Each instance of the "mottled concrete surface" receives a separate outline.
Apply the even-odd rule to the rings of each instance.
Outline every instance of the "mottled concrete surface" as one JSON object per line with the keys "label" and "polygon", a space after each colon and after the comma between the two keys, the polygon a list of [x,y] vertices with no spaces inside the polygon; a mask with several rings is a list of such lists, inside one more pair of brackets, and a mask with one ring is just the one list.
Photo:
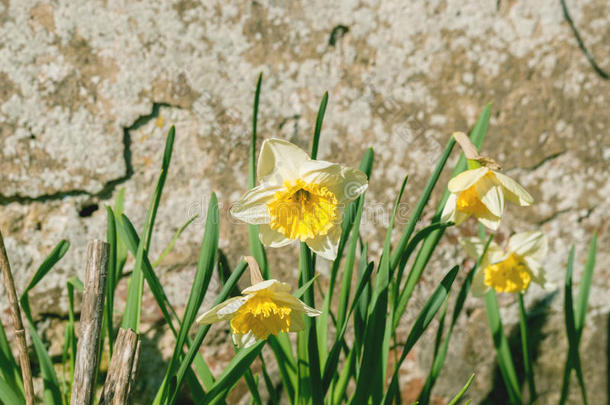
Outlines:
{"label": "mottled concrete surface", "polygon": [[[325,89],[331,94],[318,156],[356,166],[366,147],[373,146],[376,156],[363,231],[377,257],[388,212],[404,174],[411,174],[404,203],[413,205],[451,131],[468,130],[487,101],[494,104],[485,150],[531,191],[538,204],[524,210],[510,206],[498,236],[501,242],[513,232],[541,227],[550,237],[550,254],[546,265],[550,279],[561,286],[569,245],[577,245],[577,280],[593,230],[599,231],[599,250],[587,326],[582,344],[583,366],[591,403],[600,404],[608,400],[608,349],[610,265],[608,218],[610,143],[610,83],[595,72],[579,48],[558,0],[382,1],[301,2],[85,1],[0,0],[0,223],[13,264],[18,289],[22,289],[43,258],[62,237],[72,244],[70,251],[32,296],[41,327],[56,352],[62,324],[54,315],[65,316],[67,301],[63,293],[67,278],[83,274],[87,239],[105,237],[105,204],[111,204],[120,188],[126,189],[126,211],[139,229],[157,176],[165,135],[173,123],[177,131],[174,157],[158,215],[151,256],[156,257],[190,214],[204,214],[210,192],[217,191],[222,210],[221,247],[233,265],[247,249],[246,225],[231,223],[226,210],[245,189],[253,91],[258,72],[264,72],[259,122],[260,137],[280,136],[304,147],[309,145],[318,104]],[[478,377],[468,393],[475,403],[503,403],[482,301],[470,297],[434,395],[440,405],[475,371]],[[535,355],[542,404],[556,403],[567,342],[561,313],[563,294],[533,289],[527,294],[527,304],[538,312],[532,321],[541,341]],[[202,220],[190,226],[158,270],[177,309],[185,304],[203,232]],[[601,67],[610,70],[610,5],[606,0],[566,1],[584,43]],[[144,376],[138,385],[140,402],[147,404],[161,377],[162,364],[173,344],[151,299],[146,297]],[[449,267],[465,258],[456,245],[457,236],[473,234],[474,222],[449,231],[416,290],[412,305],[401,325],[401,334],[407,331],[419,305]],[[427,373],[431,350],[430,338],[416,347],[402,374],[404,398],[414,398]],[[217,373],[232,356],[224,325],[218,327],[203,353]],[[269,251],[274,274],[296,281],[295,247]],[[516,336],[516,301],[510,296],[502,300],[508,332]],[[574,384],[570,403],[580,403]],[[244,390],[240,387],[231,400],[237,401]],[[327,266],[319,265],[324,283]],[[118,301],[126,294],[121,285]]]}

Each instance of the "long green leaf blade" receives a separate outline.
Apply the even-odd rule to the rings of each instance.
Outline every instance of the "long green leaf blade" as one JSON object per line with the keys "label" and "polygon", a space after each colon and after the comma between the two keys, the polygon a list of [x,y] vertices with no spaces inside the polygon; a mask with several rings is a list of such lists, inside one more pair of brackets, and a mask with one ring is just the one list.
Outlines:
{"label": "long green leaf blade", "polygon": [[144,252],[149,249],[155,222],[156,215],[168,172],[172,154],[175,135],[175,128],[172,126],[168,134],[164,151],[161,170],[147,213],[141,239],[138,248],[136,255],[136,260],[129,284],[127,300],[122,325],[123,329],[132,329],[137,332],[139,331],[143,290],[144,277],[142,268],[144,257]]}
{"label": "long green leaf blade", "polygon": [[576,304],[574,309],[575,315],[575,327],[578,334],[581,335],[585,324],[585,320],[588,304],[589,294],[593,277],[593,272],[595,265],[595,261],[597,246],[597,236],[595,233],[590,244],[587,260],[580,282]]}
{"label": "long green leaf blade", "polygon": [[[259,103],[262,81],[262,71],[258,77],[254,99],[253,115],[252,122],[252,135],[250,145],[249,167],[248,184],[250,189],[254,188],[256,184],[256,155],[257,133],[257,127]],[[250,251],[252,256],[255,258],[260,268],[264,279],[269,279],[270,276],[266,254],[263,246],[259,238],[259,226],[250,224],[248,226]]]}
{"label": "long green leaf blade", "polygon": [[260,353],[266,341],[260,341],[250,347],[239,350],[235,357],[231,361],[219,377],[214,385],[205,398],[203,403],[210,404],[215,404],[223,400],[226,395],[230,391],[248,369],[250,365]]}
{"label": "long green leaf blade", "polygon": [[508,393],[512,404],[521,404],[522,400],[520,390],[508,341],[504,333],[496,295],[495,290],[491,289],[485,296],[485,300],[489,325],[497,355],[498,364]]}
{"label": "long green leaf blade", "polygon": [[[171,392],[171,397],[169,402],[173,403],[176,396],[186,374],[198,353],[202,343],[210,328],[210,325],[205,325],[200,328],[187,353],[181,361],[180,367],[170,382]],[[223,286],[220,293],[214,301],[213,306],[217,305],[224,301],[228,298],[231,291],[237,284],[237,282],[241,277],[247,267],[247,263],[242,259]],[[204,380],[204,385],[208,386],[205,382]]]}
{"label": "long green leaf blade", "polygon": [[475,375],[476,374],[472,374],[464,386],[458,393],[448,404],[449,405],[457,405],[461,399],[468,389],[474,379]]}
{"label": "long green leaf blade", "polygon": [[317,157],[319,142],[322,126],[323,121],[327,105],[328,99],[328,92],[325,92],[322,99],[317,115],[312,144],[311,157],[314,161]]}
{"label": "long green leaf blade", "polygon": [[383,403],[389,405],[392,399],[392,395],[396,392],[398,385],[398,375],[400,367],[415,344],[423,334],[434,317],[445,301],[450,291],[460,266],[455,266],[447,273],[439,285],[424,305],[411,329],[403,348],[400,358],[394,367],[394,373],[389,387],[384,396]]}
{"label": "long green leaf blade", "polygon": [[174,374],[178,366],[179,359],[182,355],[184,345],[188,337],[188,333],[206,293],[212,276],[214,271],[217,255],[219,234],[219,216],[217,199],[215,193],[212,193],[209,204],[204,234],[197,269],[189,297],[187,303],[184,315],[178,334],[172,356],[170,360],[166,374],[160,390],[162,400],[168,397],[168,383]]}
{"label": "long green leaf blade", "polygon": [[[395,318],[400,318],[406,308],[417,282],[420,278],[440,239],[444,232],[444,227],[429,234],[425,239],[419,250],[408,276],[409,284],[405,285],[403,292],[404,296],[402,300],[406,302],[401,307],[402,312],[397,312]],[[470,138],[474,145],[480,149],[486,134],[489,122],[491,111],[491,106],[489,103],[482,112],[470,133]],[[439,222],[442,211],[449,196],[449,191],[446,189],[438,205],[431,223]],[[462,153],[451,175],[453,177],[465,170],[467,167],[466,159]],[[449,150],[449,143],[448,145],[445,151]],[[398,261],[398,257],[395,257],[395,261]]]}

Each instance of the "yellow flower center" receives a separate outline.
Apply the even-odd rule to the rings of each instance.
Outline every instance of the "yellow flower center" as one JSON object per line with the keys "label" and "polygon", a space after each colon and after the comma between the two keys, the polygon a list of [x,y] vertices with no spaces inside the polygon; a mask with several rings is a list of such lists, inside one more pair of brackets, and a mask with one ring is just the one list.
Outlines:
{"label": "yellow flower center", "polygon": [[303,241],[322,235],[326,235],[333,226],[338,216],[338,202],[336,196],[324,186],[313,183],[306,183],[299,178],[293,186],[288,181],[284,183],[285,189],[275,193],[274,199],[267,204],[271,220],[269,225],[273,229],[278,231],[290,239],[299,239]]}
{"label": "yellow flower center", "polygon": [[512,293],[526,290],[531,282],[532,276],[531,272],[522,258],[514,252],[506,259],[499,263],[486,267],[484,271],[485,272],[484,283],[499,292],[510,292]]}
{"label": "yellow flower center", "polygon": [[478,216],[486,214],[488,211],[487,207],[483,204],[476,190],[476,185],[472,185],[472,186],[465,190],[459,193],[457,200],[457,210],[471,215]]}
{"label": "yellow flower center", "polygon": [[245,304],[241,306],[236,315],[231,319],[230,324],[234,334],[245,334],[251,331],[257,339],[266,339],[271,334],[277,335],[280,332],[288,332],[290,328],[290,318],[291,308],[276,302],[268,295],[260,292],[247,300]]}

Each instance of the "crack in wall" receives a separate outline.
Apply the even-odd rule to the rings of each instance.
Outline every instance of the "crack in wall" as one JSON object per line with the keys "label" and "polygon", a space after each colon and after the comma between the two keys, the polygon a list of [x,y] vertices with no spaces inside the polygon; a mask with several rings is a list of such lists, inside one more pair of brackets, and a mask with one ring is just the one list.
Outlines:
{"label": "crack in wall", "polygon": [[557,211],[553,213],[549,216],[535,223],[539,226],[541,226],[555,219],[561,215],[571,211],[575,208],[566,208]]}
{"label": "crack in wall", "polygon": [[547,163],[565,154],[568,152],[564,150],[550,155],[544,158],[540,161],[526,170],[530,171],[534,171],[541,167]]}
{"label": "crack in wall", "polygon": [[22,195],[6,196],[0,194],[0,206],[4,206],[16,202],[23,205],[27,205],[36,202],[44,202],[61,200],[65,198],[80,196],[88,196],[100,200],[107,200],[111,198],[116,188],[130,179],[134,173],[132,162],[131,147],[132,142],[130,132],[136,130],[154,119],[158,118],[161,107],[176,107],[166,103],[158,102],[154,102],[150,114],[140,116],[128,127],[123,127],[123,135],[122,139],[123,145],[123,157],[125,164],[125,173],[121,176],[105,183],[102,189],[98,193],[93,193],[86,190],[77,189],[42,195],[37,197],[21,196]]}

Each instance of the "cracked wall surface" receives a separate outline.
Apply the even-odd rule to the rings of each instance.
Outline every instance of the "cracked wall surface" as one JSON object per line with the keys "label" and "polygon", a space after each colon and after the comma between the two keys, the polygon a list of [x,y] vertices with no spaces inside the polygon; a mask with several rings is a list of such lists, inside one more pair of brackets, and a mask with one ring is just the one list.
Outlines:
{"label": "cracked wall surface", "polygon": [[[247,250],[247,227],[229,219],[228,208],[247,188],[248,152],[254,88],[259,72],[264,72],[259,115],[259,137],[282,137],[308,149],[320,98],[327,89],[330,95],[318,157],[356,166],[368,146],[375,149],[375,162],[362,231],[377,259],[390,209],[404,174],[411,174],[403,201],[412,208],[452,130],[468,130],[485,104],[492,101],[492,117],[484,149],[531,192],[538,204],[524,210],[510,207],[497,238],[502,243],[514,232],[540,227],[550,237],[550,252],[546,265],[550,280],[561,287],[569,246],[576,245],[578,279],[592,232],[598,231],[599,247],[588,321],[581,348],[591,403],[606,403],[608,366],[596,358],[608,350],[610,266],[608,219],[610,187],[610,83],[597,73],[583,54],[557,0],[382,1],[298,2],[256,1],[72,1],[0,0],[0,224],[14,269],[18,290],[23,289],[39,264],[61,238],[71,241],[69,253],[32,293],[32,305],[51,350],[59,351],[67,303],[64,284],[73,275],[83,276],[87,240],[105,237],[105,205],[112,204],[120,188],[125,188],[125,211],[139,230],[157,177],[166,134],[172,124],[176,126],[175,150],[157,220],[151,250],[153,260],[166,247],[175,232],[192,214],[204,217],[210,192],[217,191],[221,210],[221,248],[233,266]],[[496,403],[501,393],[482,301],[470,297],[433,397],[440,405],[464,384],[464,377],[474,371],[478,377],[468,393],[475,403]],[[563,293],[531,289],[525,301],[536,310],[540,342],[536,358],[542,404],[556,403],[566,344],[562,316]],[[157,269],[172,303],[180,310],[186,303],[205,223],[196,219]],[[602,69],[610,70],[610,4],[605,0],[567,1],[566,6],[585,46]],[[146,371],[138,385],[139,402],[148,403],[159,382],[173,343],[149,295],[143,320]],[[406,334],[420,306],[448,268],[466,258],[456,245],[457,237],[474,234],[474,222],[449,230],[415,291],[410,309],[402,320],[400,334]],[[425,380],[432,348],[428,338],[416,347],[401,376],[404,400],[412,400]],[[233,356],[225,325],[219,325],[202,351],[216,373]],[[296,283],[295,246],[268,251],[273,273]],[[518,315],[514,296],[501,299],[508,331],[514,333]],[[329,265],[320,260],[321,283],[326,283]],[[127,286],[120,284],[117,300],[122,306]],[[0,297],[3,321],[8,319],[4,293]],[[240,385],[231,400],[238,401],[247,391]],[[431,218],[433,205],[425,211],[425,221]],[[570,398],[579,403],[575,385]],[[214,294],[207,295],[204,307],[211,303]]]}

